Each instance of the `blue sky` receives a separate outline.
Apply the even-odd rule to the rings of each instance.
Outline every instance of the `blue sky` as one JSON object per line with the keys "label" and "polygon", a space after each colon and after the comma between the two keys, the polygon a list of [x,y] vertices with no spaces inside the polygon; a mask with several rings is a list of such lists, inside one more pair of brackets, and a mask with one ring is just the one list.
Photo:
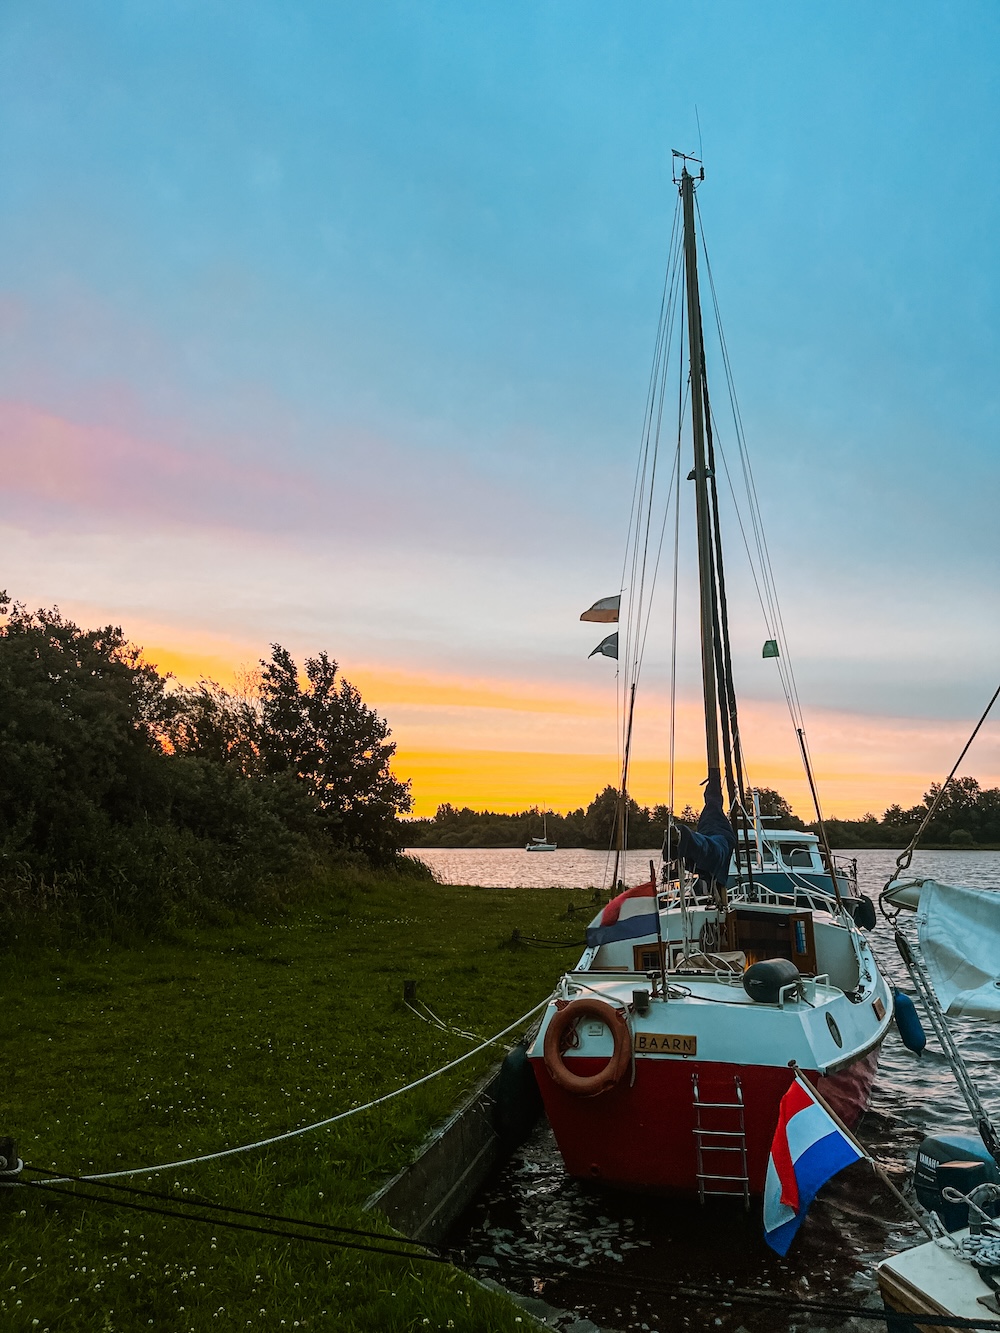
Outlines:
{"label": "blue sky", "polygon": [[[998,91],[1000,13],[994,4],[548,3],[518,4],[8,3],[0,16],[0,254],[0,426],[8,485],[0,507],[8,589],[32,603],[58,601],[84,618],[115,618],[153,644],[238,662],[276,638],[301,651],[326,647],[376,692],[404,749],[594,753],[615,742],[596,720],[542,724],[545,712],[414,702],[400,681],[486,682],[517,697],[596,699],[606,684],[578,612],[617,581],[674,196],[669,150],[704,151],[701,206],[803,700],[829,723],[831,766],[872,725],[910,738],[912,752],[872,757],[872,793],[901,772],[934,776],[1000,677],[998,614]],[[745,696],[765,709],[772,686],[759,663],[760,627],[750,606],[736,617]],[[976,772],[1000,774],[998,743],[987,737]]]}

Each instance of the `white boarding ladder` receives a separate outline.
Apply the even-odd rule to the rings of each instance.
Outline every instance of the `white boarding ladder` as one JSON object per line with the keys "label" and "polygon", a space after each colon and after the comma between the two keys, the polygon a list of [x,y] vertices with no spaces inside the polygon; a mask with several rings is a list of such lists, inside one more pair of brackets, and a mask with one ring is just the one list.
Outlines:
{"label": "white boarding ladder", "polygon": [[734,1101],[701,1101],[697,1071],[692,1074],[694,1122],[699,1200],[703,1205],[708,1195],[742,1198],[744,1207],[748,1209],[750,1200],[746,1144],[744,1105],[741,1078],[734,1074]]}

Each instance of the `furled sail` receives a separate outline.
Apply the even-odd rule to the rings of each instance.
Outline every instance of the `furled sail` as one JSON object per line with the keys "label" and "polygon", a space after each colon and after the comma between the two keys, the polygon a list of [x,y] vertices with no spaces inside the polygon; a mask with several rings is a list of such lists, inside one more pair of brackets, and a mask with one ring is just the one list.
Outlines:
{"label": "furled sail", "polygon": [[680,842],[680,854],[687,868],[697,872],[709,882],[726,883],[733,853],[736,847],[736,838],[730,821],[723,808],[720,770],[711,770],[705,790],[703,809],[698,821],[697,831],[692,831],[684,825],[677,825]]}
{"label": "furled sail", "polygon": [[600,599],[579,617],[581,621],[605,623],[618,623],[619,617],[621,596],[619,594]]}
{"label": "furled sail", "polygon": [[926,879],[921,882],[917,919],[920,945],[926,967],[938,999],[949,1016],[978,1018],[1000,1023],[1000,891],[953,886]]}

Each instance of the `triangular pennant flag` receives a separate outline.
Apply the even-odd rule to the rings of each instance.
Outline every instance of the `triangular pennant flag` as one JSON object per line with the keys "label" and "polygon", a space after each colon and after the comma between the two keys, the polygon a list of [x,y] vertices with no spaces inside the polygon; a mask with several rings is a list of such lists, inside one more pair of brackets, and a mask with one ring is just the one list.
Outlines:
{"label": "triangular pennant flag", "polygon": [[603,640],[588,656],[589,658],[599,654],[618,660],[618,645],[619,637],[618,632],[614,632]]}
{"label": "triangular pennant flag", "polygon": [[620,594],[600,599],[580,616],[581,621],[608,623],[617,623],[619,619],[620,603],[621,599]]}

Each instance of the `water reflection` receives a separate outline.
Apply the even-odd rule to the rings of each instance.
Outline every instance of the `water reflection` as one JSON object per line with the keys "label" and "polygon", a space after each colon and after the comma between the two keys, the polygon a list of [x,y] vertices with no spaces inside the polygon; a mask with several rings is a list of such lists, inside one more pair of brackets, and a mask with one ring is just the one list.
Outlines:
{"label": "water reflection", "polygon": [[[547,853],[528,853],[521,849],[409,848],[409,853],[428,863],[442,883],[498,887],[536,887],[599,888],[610,883],[613,854],[592,849],[561,849]],[[977,886],[1000,885],[1000,852],[953,851],[917,851],[909,875],[935,877],[950,883]],[[894,851],[846,850],[844,855],[857,857],[862,887],[874,895],[892,873],[898,853]],[[660,849],[639,849],[628,852],[625,877],[629,883],[638,883],[647,878],[650,858],[659,863]]]}
{"label": "water reflection", "polygon": [[[409,848],[409,854],[418,857],[427,863],[441,882],[495,888],[509,887],[513,888],[534,887],[601,888],[611,883],[614,854],[590,849],[558,849],[554,852],[530,853],[520,849]],[[648,878],[649,860],[659,863],[660,849],[640,850],[628,852],[624,871],[619,867],[619,877],[630,883],[638,883]]]}

